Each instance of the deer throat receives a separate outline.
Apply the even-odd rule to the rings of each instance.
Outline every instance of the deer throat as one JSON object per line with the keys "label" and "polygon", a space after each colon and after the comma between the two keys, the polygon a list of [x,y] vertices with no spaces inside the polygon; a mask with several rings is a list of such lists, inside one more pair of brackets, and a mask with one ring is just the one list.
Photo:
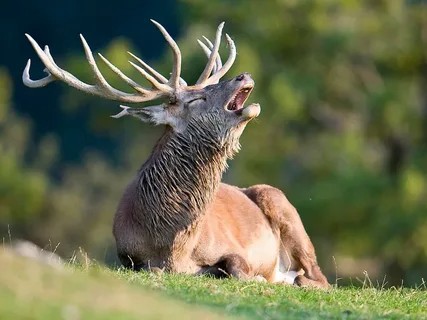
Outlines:
{"label": "deer throat", "polygon": [[153,244],[159,247],[177,246],[176,239],[178,238],[185,241],[185,235],[189,235],[203,216],[207,206],[211,202],[220,183],[222,175],[227,166],[227,158],[236,150],[235,141],[227,143],[227,139],[220,139],[215,135],[204,133],[203,137],[187,134],[172,134],[167,132],[157,145],[151,156],[140,170],[138,189],[138,214],[136,218],[138,222],[145,230]]}

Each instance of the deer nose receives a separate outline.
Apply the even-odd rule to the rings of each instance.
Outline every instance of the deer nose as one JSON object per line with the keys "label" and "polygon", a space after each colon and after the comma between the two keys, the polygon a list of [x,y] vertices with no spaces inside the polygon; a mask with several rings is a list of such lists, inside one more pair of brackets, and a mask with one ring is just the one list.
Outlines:
{"label": "deer nose", "polygon": [[250,74],[246,72],[244,73],[243,73],[239,75],[236,77],[236,81],[241,81],[245,79],[245,77],[249,77],[250,79]]}

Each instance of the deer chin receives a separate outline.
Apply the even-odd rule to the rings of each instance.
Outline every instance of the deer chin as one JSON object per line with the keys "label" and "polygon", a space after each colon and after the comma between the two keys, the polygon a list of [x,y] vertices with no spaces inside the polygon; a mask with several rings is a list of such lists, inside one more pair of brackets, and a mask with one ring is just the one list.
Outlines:
{"label": "deer chin", "polygon": [[257,103],[253,103],[255,104],[250,104],[250,105],[244,108],[239,110],[243,120],[250,120],[254,118],[258,117],[261,111],[260,105]]}

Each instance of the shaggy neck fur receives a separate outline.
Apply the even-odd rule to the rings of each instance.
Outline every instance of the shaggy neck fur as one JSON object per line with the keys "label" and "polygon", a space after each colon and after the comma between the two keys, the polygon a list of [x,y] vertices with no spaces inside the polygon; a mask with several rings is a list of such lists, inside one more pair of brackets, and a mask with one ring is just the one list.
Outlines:
{"label": "shaggy neck fur", "polygon": [[169,128],[165,133],[156,146],[151,156],[142,167],[139,174],[138,205],[142,210],[137,210],[135,218],[146,230],[156,246],[163,247],[172,245],[175,238],[181,232],[189,232],[210,203],[221,180],[221,177],[227,166],[226,162],[239,148],[238,138],[233,134],[233,130],[224,131],[217,123],[214,116],[207,115],[202,120],[198,119],[197,123],[190,122],[184,133],[175,133]]}

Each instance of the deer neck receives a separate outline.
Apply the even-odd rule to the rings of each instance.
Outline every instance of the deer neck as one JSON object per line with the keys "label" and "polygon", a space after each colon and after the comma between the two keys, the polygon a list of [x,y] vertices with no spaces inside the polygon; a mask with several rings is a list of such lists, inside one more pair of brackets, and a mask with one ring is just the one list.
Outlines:
{"label": "deer neck", "polygon": [[144,164],[139,172],[138,197],[138,206],[142,207],[136,218],[140,220],[140,225],[145,226],[146,230],[157,245],[162,246],[172,245],[178,234],[189,232],[193,228],[205,211],[207,206],[212,200],[221,180],[222,175],[227,166],[226,161],[238,147],[238,142],[228,138],[226,133],[223,138],[218,138],[218,133],[213,133],[199,124],[179,135],[168,128],[155,147],[151,156]]}

